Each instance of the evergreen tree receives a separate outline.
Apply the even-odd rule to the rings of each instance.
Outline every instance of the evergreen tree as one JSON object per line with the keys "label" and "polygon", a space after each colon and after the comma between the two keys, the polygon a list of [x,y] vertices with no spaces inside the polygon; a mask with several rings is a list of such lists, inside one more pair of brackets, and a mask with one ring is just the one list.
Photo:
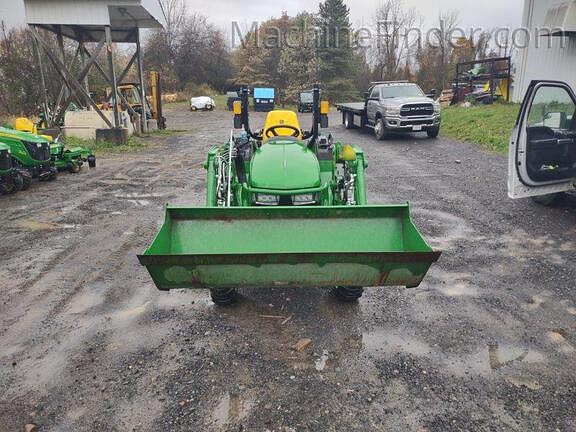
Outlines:
{"label": "evergreen tree", "polygon": [[323,87],[325,97],[332,101],[349,98],[357,92],[354,81],[357,70],[357,64],[358,58],[355,54],[352,44],[353,38],[353,33],[350,21],[350,12],[343,0],[325,0],[320,6],[317,21],[319,29],[318,49],[319,71],[319,80]]}

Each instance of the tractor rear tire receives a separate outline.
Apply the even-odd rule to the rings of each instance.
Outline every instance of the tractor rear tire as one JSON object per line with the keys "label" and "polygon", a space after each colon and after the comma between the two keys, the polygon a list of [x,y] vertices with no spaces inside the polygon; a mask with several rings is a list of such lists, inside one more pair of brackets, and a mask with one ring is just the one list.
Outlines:
{"label": "tractor rear tire", "polygon": [[360,287],[348,287],[338,286],[333,289],[334,295],[341,301],[347,303],[353,303],[359,300],[363,296],[364,289]]}
{"label": "tractor rear tire", "polygon": [[383,119],[381,118],[377,118],[376,123],[374,127],[374,132],[376,139],[380,141],[384,140],[387,136],[387,132],[385,124]]}
{"label": "tractor rear tire", "polygon": [[29,189],[32,183],[32,176],[28,171],[24,170],[19,170],[19,173],[22,179],[22,190],[25,191]]}
{"label": "tractor rear tire", "polygon": [[238,295],[237,289],[211,289],[210,292],[212,300],[216,305],[221,306],[229,306],[236,303]]}

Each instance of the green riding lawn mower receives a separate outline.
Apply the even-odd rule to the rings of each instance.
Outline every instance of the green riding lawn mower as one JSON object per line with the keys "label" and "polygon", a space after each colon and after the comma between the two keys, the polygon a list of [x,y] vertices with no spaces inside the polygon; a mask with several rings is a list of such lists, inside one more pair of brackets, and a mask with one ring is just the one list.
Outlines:
{"label": "green riding lawn mower", "polygon": [[2,195],[15,193],[19,191],[28,189],[30,187],[32,179],[31,175],[26,171],[15,167],[12,159],[10,147],[0,141],[0,193]]}
{"label": "green riding lawn mower", "polygon": [[78,173],[86,161],[91,169],[96,166],[96,158],[94,154],[91,150],[79,146],[68,148],[60,141],[61,133],[55,139],[51,136],[47,135],[39,135],[37,127],[33,122],[26,118],[18,118],[15,122],[15,130],[29,133],[40,136],[48,141],[50,145],[50,154],[55,167],[59,171],[67,171],[71,173]]}
{"label": "green riding lawn mower", "polygon": [[362,296],[364,287],[402,286],[417,287],[440,254],[429,247],[411,220],[409,204],[375,206],[367,204],[365,170],[368,164],[361,148],[336,142],[331,135],[321,135],[321,129],[328,126],[328,104],[320,101],[320,87],[315,86],[313,93],[313,121],[311,131],[301,129],[296,113],[288,111],[273,111],[268,114],[263,130],[252,132],[248,112],[248,88],[243,86],[240,101],[234,102],[234,128],[227,143],[210,149],[205,166],[207,173],[207,191],[206,208],[166,206],[165,222],[153,243],[139,258],[160,290],[188,288],[209,289],[215,304],[228,305],[235,301],[238,288],[303,287],[332,288],[337,297],[346,302],[354,302]]}

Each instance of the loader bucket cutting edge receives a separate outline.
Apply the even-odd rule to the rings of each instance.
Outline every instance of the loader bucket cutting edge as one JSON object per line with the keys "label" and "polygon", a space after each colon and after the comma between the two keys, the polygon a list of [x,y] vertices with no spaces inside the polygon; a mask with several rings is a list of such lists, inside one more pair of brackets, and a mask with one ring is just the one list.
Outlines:
{"label": "loader bucket cutting edge", "polygon": [[165,222],[152,245],[138,259],[146,267],[159,290],[186,288],[264,288],[278,286],[316,287],[353,286],[363,287],[398,286],[416,287],[420,284],[430,267],[442,255],[428,246],[410,219],[409,205],[343,207],[280,207],[216,208],[166,207]]}

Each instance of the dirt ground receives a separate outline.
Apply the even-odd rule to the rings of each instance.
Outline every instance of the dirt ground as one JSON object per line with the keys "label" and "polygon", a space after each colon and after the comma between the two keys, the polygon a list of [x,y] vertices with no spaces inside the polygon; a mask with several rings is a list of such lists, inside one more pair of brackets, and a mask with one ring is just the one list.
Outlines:
{"label": "dirt ground", "polygon": [[[529,201],[513,202],[506,197],[506,160],[466,144],[409,136],[378,143],[369,133],[344,130],[335,114],[330,129],[338,140],[363,146],[369,159],[368,182],[370,203],[412,202],[414,220],[432,245],[445,253],[419,289],[369,289],[357,305],[341,305],[324,289],[243,290],[240,303],[230,309],[213,306],[206,291],[158,292],[136,257],[152,240],[163,220],[163,203],[202,205],[204,201],[204,155],[211,145],[226,140],[233,120],[224,112],[190,114],[184,109],[168,111],[169,126],[186,131],[161,140],[137,154],[101,156],[98,167],[75,176],[63,174],[55,183],[36,184],[27,192],[0,198],[0,431],[22,431],[25,424],[36,423],[41,431],[439,431],[576,431],[576,202],[569,199],[556,208],[542,208]],[[292,348],[302,337],[311,339],[310,347],[298,353]],[[253,116],[252,125],[262,125],[263,116]]]}

